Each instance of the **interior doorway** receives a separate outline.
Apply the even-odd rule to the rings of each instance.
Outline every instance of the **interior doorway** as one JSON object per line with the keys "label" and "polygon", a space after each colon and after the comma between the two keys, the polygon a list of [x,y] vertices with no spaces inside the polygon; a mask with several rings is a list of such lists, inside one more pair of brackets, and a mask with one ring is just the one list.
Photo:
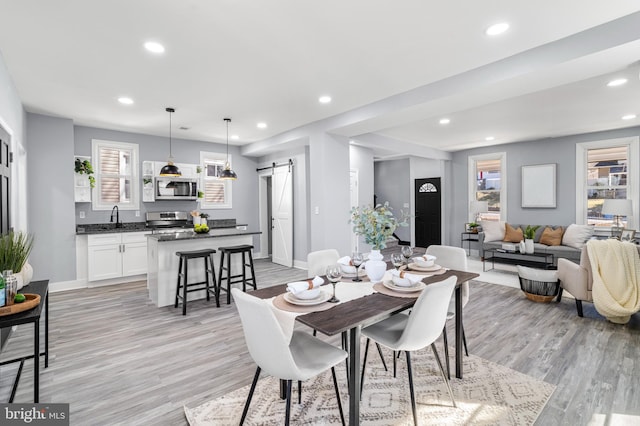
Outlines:
{"label": "interior doorway", "polygon": [[[358,188],[358,170],[350,170],[350,203],[351,207],[355,207],[359,205]],[[355,252],[359,251],[359,246],[358,237],[352,230],[351,235],[351,250]]]}
{"label": "interior doorway", "polygon": [[267,168],[259,174],[259,198],[260,230],[262,234],[260,249],[260,257],[270,256],[272,262],[289,267],[293,267],[293,199],[292,164],[290,163],[283,167],[276,166]]}
{"label": "interior doorway", "polygon": [[419,247],[427,247],[434,244],[438,245],[441,244],[441,182],[440,178],[424,178],[415,180],[415,245]]}

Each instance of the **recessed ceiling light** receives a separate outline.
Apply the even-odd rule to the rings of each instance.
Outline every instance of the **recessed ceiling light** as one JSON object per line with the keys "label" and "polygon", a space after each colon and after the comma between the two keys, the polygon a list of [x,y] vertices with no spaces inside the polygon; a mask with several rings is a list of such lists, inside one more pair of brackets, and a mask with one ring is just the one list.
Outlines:
{"label": "recessed ceiling light", "polygon": [[267,124],[263,122],[259,122],[258,124],[257,122],[257,127],[261,129],[263,129],[267,128]]}
{"label": "recessed ceiling light", "polygon": [[629,114],[622,116],[622,119],[625,120],[631,120],[636,118],[636,115],[634,114]]}
{"label": "recessed ceiling light", "polygon": [[130,105],[134,103],[134,102],[131,98],[127,97],[119,97],[118,100],[121,103],[126,105]]}
{"label": "recessed ceiling light", "polygon": [[441,125],[445,125],[450,123],[450,119],[446,118],[443,118],[439,120],[439,122]]}
{"label": "recessed ceiling light", "polygon": [[612,87],[620,86],[625,84],[628,80],[625,78],[618,78],[620,79],[615,79],[608,82],[607,85],[607,86]]}
{"label": "recessed ceiling light", "polygon": [[488,35],[492,36],[499,35],[505,32],[509,29],[509,24],[505,22],[501,22],[503,23],[499,23],[492,25],[486,29],[485,33]]}
{"label": "recessed ceiling light", "polygon": [[488,141],[492,141],[496,138],[492,136],[488,136],[484,138],[486,139],[484,140]]}
{"label": "recessed ceiling light", "polygon": [[145,42],[144,45],[145,49],[153,53],[160,54],[160,53],[164,53],[165,49],[163,45],[159,43],[155,42]]}
{"label": "recessed ceiling light", "polygon": [[237,135],[231,135],[230,138],[234,140],[238,140],[239,138],[239,136]]}
{"label": "recessed ceiling light", "polygon": [[332,100],[330,96],[325,96],[327,95],[323,96],[322,96],[318,99],[320,103],[326,104],[331,102],[331,100]]}

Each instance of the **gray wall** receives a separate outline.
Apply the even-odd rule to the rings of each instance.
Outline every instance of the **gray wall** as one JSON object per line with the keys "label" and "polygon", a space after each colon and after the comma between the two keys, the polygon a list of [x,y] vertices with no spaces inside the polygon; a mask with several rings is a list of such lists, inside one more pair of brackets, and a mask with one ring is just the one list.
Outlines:
{"label": "gray wall", "polygon": [[[411,194],[410,161],[407,157],[406,159],[383,161],[379,161],[374,164],[374,190],[378,204],[383,204],[388,201],[393,210],[396,217],[400,218],[400,210],[403,209],[405,204],[411,205]],[[406,227],[398,227],[395,232],[398,237],[404,241],[411,241],[412,230],[410,225]],[[372,201],[367,203],[371,205]]]}
{"label": "gray wall", "polygon": [[29,154],[27,158],[29,206],[29,228],[36,238],[30,259],[34,271],[34,279],[48,279],[52,282],[75,280],[76,270],[75,239],[73,150],[73,124],[71,120],[51,117],[29,113],[27,117],[27,136],[29,140]]}
{"label": "gray wall", "polygon": [[[459,234],[462,224],[468,221],[468,156],[499,152],[507,152],[507,220],[514,223],[533,224],[547,224],[568,225],[575,222],[575,182],[576,144],[580,143],[640,135],[640,127],[630,128],[518,143],[514,143],[463,151],[454,153],[452,162],[453,192],[455,199],[450,215],[453,219],[452,224],[448,229],[451,241],[459,240]],[[521,207],[521,165],[557,163],[556,208],[533,209]]]}

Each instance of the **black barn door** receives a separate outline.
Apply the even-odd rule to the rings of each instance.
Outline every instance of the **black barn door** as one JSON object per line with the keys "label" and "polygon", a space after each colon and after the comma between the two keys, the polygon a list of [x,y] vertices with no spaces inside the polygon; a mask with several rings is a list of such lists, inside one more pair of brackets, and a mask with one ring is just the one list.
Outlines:
{"label": "black barn door", "polygon": [[424,179],[415,179],[415,234],[416,246],[425,248],[432,244],[441,245],[441,196],[440,191],[441,187],[440,178],[428,178]]}

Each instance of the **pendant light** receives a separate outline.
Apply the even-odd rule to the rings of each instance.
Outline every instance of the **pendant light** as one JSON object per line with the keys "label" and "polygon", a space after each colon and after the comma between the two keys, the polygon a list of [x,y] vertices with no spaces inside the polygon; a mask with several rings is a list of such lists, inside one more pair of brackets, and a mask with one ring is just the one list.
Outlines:
{"label": "pendant light", "polygon": [[236,180],[237,176],[235,172],[230,168],[228,151],[229,139],[229,124],[232,120],[229,118],[223,118],[226,123],[227,130],[226,137],[226,161],[224,170],[221,173],[219,177],[221,179],[232,180]]}
{"label": "pendant light", "polygon": [[175,112],[175,108],[169,108],[169,107],[165,109],[169,114],[169,145],[170,151],[168,160],[167,164],[161,170],[159,174],[161,176],[181,176],[181,173],[177,166],[174,165],[173,160],[172,152],[171,147],[172,149],[171,120],[171,115]]}

